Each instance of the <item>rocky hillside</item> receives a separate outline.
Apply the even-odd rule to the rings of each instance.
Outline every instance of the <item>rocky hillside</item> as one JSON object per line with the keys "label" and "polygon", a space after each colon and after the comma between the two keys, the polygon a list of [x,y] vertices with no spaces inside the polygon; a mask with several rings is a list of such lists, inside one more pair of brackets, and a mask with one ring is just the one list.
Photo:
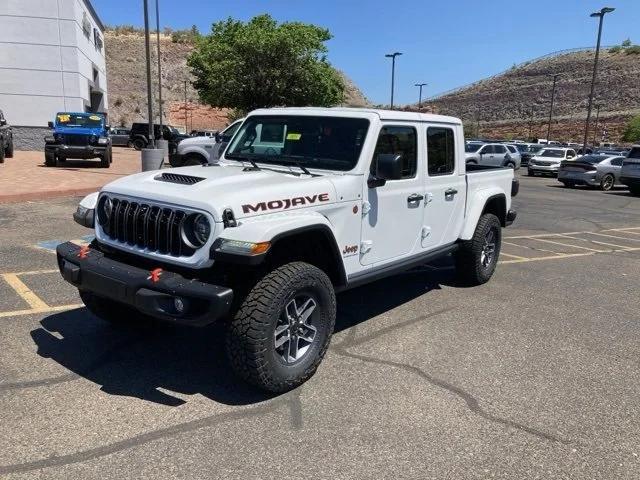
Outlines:
{"label": "rocky hillside", "polygon": [[[449,94],[444,95],[425,103],[425,108],[437,112],[461,117],[467,126],[479,124],[480,136],[522,138],[527,136],[546,138],[553,73],[561,73],[557,86],[554,107],[554,120],[551,134],[552,139],[582,141],[594,58],[594,51],[579,51],[549,57],[523,64],[495,77],[481,81]],[[601,51],[597,83],[593,103],[601,105],[598,134],[599,138],[605,125],[608,132],[608,139],[618,141],[625,124],[632,115],[640,113],[640,53],[636,46],[629,49],[614,48]]]}
{"label": "rocky hillside", "polygon": [[[109,97],[109,114],[113,125],[129,125],[133,122],[146,119],[146,85],[144,37],[136,32],[124,32],[111,30],[106,32],[105,36]],[[186,60],[193,47],[188,43],[174,43],[169,35],[161,35],[161,44],[164,117],[173,125],[184,128],[185,123],[188,129],[220,129],[229,123],[229,111],[222,109],[214,109],[199,103],[197,93],[191,86],[191,78],[186,64]],[[368,102],[361,92],[349,79],[345,77],[347,87],[345,104],[353,106],[366,106]],[[157,92],[157,73],[154,73],[154,92]],[[185,119],[185,79],[187,87],[186,120]],[[155,36],[154,36],[152,59],[156,58]],[[156,97],[154,109],[156,116],[158,110]]]}

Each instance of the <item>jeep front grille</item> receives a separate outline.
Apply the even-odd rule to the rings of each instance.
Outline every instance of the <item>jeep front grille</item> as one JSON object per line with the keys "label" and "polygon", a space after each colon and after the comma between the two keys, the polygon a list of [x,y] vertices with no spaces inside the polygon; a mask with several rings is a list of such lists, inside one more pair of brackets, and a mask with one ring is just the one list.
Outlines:
{"label": "jeep front grille", "polygon": [[103,195],[99,203],[99,220],[104,232],[111,240],[128,245],[146,249],[150,251],[177,257],[184,256],[192,256],[196,250],[186,244],[182,236],[182,225],[187,215],[185,211],[116,198],[109,198],[112,202],[111,215],[105,216],[103,206],[109,197]]}
{"label": "jeep front grille", "polygon": [[61,137],[61,142],[69,146],[85,146],[90,145],[91,136],[83,135],[74,135],[68,134]]}

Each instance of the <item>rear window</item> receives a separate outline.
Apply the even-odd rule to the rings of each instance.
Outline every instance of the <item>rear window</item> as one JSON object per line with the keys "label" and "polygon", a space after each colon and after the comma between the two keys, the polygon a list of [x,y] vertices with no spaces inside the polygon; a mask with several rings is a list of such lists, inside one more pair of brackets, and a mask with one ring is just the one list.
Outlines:
{"label": "rear window", "polygon": [[542,157],[559,158],[564,158],[564,151],[562,150],[549,149],[545,149],[538,155]]}
{"label": "rear window", "polygon": [[596,155],[592,154],[590,155],[586,155],[579,158],[576,161],[588,163],[592,164],[596,164],[602,162],[606,157],[600,155]]}
{"label": "rear window", "polygon": [[507,147],[510,152],[513,153],[517,153],[517,149],[513,146],[509,145]]}

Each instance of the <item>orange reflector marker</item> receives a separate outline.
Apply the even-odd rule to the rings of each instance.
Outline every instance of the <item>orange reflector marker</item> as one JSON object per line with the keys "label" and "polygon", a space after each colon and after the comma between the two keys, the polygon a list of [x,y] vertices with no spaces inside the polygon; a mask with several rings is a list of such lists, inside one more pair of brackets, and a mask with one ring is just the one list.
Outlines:
{"label": "orange reflector marker", "polygon": [[160,277],[163,271],[161,268],[157,268],[151,271],[150,272],[150,276],[146,278],[148,279],[146,280],[150,280],[154,283],[157,283],[160,279]]}
{"label": "orange reflector marker", "polygon": [[77,256],[82,259],[86,258],[90,250],[88,245],[86,245],[81,247]]}
{"label": "orange reflector marker", "polygon": [[270,242],[262,242],[254,244],[251,248],[251,254],[254,255],[259,255],[264,253],[268,251],[271,245]]}

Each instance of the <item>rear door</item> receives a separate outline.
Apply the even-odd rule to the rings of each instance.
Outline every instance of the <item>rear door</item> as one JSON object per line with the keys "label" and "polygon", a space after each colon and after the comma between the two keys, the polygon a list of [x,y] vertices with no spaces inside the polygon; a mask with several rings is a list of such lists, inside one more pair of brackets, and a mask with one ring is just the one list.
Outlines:
{"label": "rear door", "polygon": [[466,191],[466,181],[464,172],[457,171],[462,162],[457,162],[456,146],[460,140],[456,136],[460,134],[460,130],[448,125],[428,125],[422,134],[426,140],[426,174],[426,205],[424,211],[424,223],[421,235],[421,245],[424,250],[430,250],[453,243],[457,240],[464,218],[464,202]]}
{"label": "rear door", "polygon": [[494,153],[492,161],[490,165],[495,166],[500,166],[504,165],[508,151],[504,145],[494,145]]}

